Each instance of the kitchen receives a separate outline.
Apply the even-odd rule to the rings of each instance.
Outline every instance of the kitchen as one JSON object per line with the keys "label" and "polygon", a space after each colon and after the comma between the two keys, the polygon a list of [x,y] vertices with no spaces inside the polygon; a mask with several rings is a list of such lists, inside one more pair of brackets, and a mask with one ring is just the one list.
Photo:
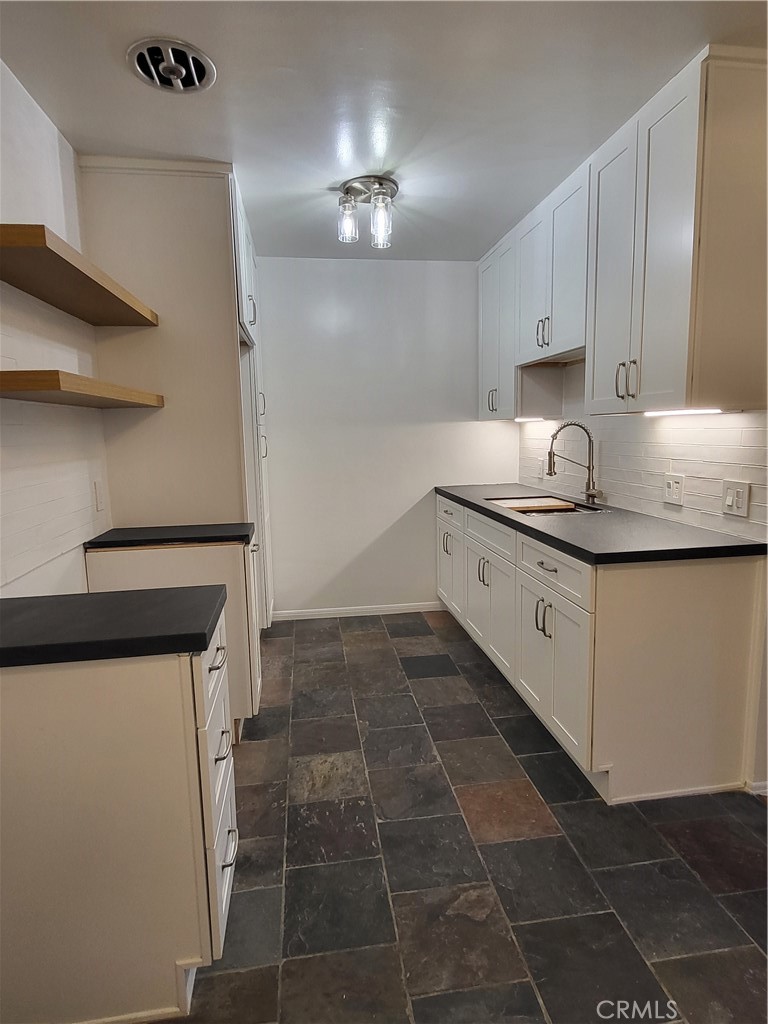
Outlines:
{"label": "kitchen", "polygon": [[765,1000],[765,527],[765,8],[759,4],[201,3],[2,3],[2,509],[2,1022],[187,1019],[214,1022],[552,1022],[630,1019],[701,1021],[760,1022]]}

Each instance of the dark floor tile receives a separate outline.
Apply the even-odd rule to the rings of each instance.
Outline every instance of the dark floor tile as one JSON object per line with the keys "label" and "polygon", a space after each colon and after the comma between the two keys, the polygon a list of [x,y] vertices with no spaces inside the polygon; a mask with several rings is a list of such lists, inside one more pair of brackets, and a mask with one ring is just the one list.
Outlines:
{"label": "dark floor tile", "polygon": [[437,635],[443,639],[458,642],[470,640],[468,635],[451,614],[442,610],[423,613],[423,617]]}
{"label": "dark floor tile", "polygon": [[342,617],[338,620],[340,628],[342,634],[364,632],[384,632],[384,626],[383,621],[380,615],[370,615],[368,616],[354,616]]}
{"label": "dark floor tile", "polygon": [[749,948],[734,949],[654,963],[654,969],[689,1024],[764,1024],[766,1017],[766,959],[754,946]]}
{"label": "dark floor tile", "polygon": [[260,785],[237,787],[235,791],[237,824],[241,840],[258,837],[283,836],[285,832],[286,792],[286,782],[279,782]]}
{"label": "dark floor tile", "polygon": [[735,893],[719,897],[720,903],[759,946],[765,953],[766,949],[766,932],[768,909],[768,894],[765,889],[751,892]]}
{"label": "dark floor tile", "polygon": [[348,636],[361,638],[361,642],[345,645],[345,653],[348,666],[351,671],[364,669],[400,670],[400,662],[396,652],[389,641],[383,641],[378,634],[352,634]]}
{"label": "dark floor tile", "polygon": [[446,653],[450,654],[453,660],[460,668],[476,665],[492,664],[485,653],[465,635],[462,639],[452,639],[443,641]]}
{"label": "dark floor tile", "polygon": [[496,735],[496,728],[480,704],[470,704],[425,708],[422,713],[433,739],[439,741]]}
{"label": "dark floor tile", "polygon": [[484,687],[489,683],[497,685],[501,690],[512,689],[511,684],[496,666],[486,657],[485,659],[464,667],[463,673],[471,687]]}
{"label": "dark floor tile", "polygon": [[291,713],[289,705],[280,707],[264,707],[257,715],[245,720],[241,738],[242,742],[282,738],[287,737]]}
{"label": "dark floor tile", "polygon": [[392,646],[399,657],[405,657],[431,655],[446,654],[445,646],[439,638],[433,635],[427,636],[409,636],[390,639]]}
{"label": "dark floor tile", "polygon": [[410,682],[411,691],[420,707],[449,706],[475,703],[477,698],[474,692],[461,676],[449,676],[416,680]]}
{"label": "dark floor tile", "polygon": [[745,935],[685,864],[676,859],[604,869],[595,872],[595,878],[640,951],[647,960],[657,960],[743,945]]}
{"label": "dark floor tile", "polygon": [[313,641],[324,638],[337,639],[337,635],[340,631],[340,620],[335,617],[327,617],[296,620],[294,632],[296,641],[301,642]]}
{"label": "dark floor tile", "polygon": [[196,979],[190,1015],[184,1019],[190,1024],[244,1024],[245,1020],[251,1024],[268,1024],[278,1019],[278,965],[203,976]]}
{"label": "dark floor tile", "polygon": [[367,696],[402,693],[409,692],[408,681],[397,663],[389,665],[381,664],[361,665],[351,664],[349,668],[349,681],[355,698]]}
{"label": "dark floor tile", "polygon": [[383,822],[379,826],[380,838],[391,892],[407,891],[480,881],[486,881],[487,877],[461,815],[450,816]]}
{"label": "dark floor tile", "polygon": [[766,838],[767,807],[763,800],[756,796],[744,791],[717,794],[716,799],[722,808],[735,817],[765,842]]}
{"label": "dark floor tile", "polygon": [[641,801],[636,802],[635,807],[652,823],[660,823],[691,820],[721,816],[727,813],[718,803],[713,795],[706,794],[693,795]]}
{"label": "dark floor tile", "polygon": [[607,902],[565,838],[560,835],[483,846],[480,851],[508,918],[513,923],[564,917],[593,913],[608,909]]}
{"label": "dark floor tile", "polygon": [[336,753],[349,750],[359,749],[360,742],[356,717],[352,715],[336,718],[329,717],[307,720],[294,721],[291,728],[291,753],[293,757],[324,753]]}
{"label": "dark floor tile", "polygon": [[291,957],[394,942],[395,936],[381,861],[376,858],[290,869],[286,872],[283,955]]}
{"label": "dark floor tile", "polygon": [[530,709],[509,683],[505,681],[503,684],[489,682],[475,683],[471,686],[476,698],[484,707],[490,716],[494,718],[501,718],[515,716],[532,716]]}
{"label": "dark floor tile", "polygon": [[333,663],[331,664],[307,664],[295,665],[293,673],[293,681],[294,691],[296,695],[321,689],[339,689],[349,685],[348,672],[346,664]]}
{"label": "dark floor tile", "polygon": [[380,729],[399,726],[422,724],[422,718],[414,699],[410,693],[395,694],[370,697],[359,697],[355,702],[357,716],[361,726],[367,729]]}
{"label": "dark floor tile", "polygon": [[457,787],[456,795],[472,835],[477,843],[490,843],[559,834],[560,829],[547,806],[527,779],[523,778],[506,781]]}
{"label": "dark floor tile", "polygon": [[645,1021],[668,1022],[667,997],[614,914],[606,913],[515,926],[513,930],[553,1024],[598,1024],[600,1017],[597,1007],[603,1000],[603,1012],[608,1012],[620,1000],[644,1004],[651,1003],[652,1015],[643,1017]]}
{"label": "dark floor tile", "polygon": [[409,680],[452,676],[459,675],[459,671],[448,655],[442,654],[411,657],[402,657],[400,660],[404,671]]}
{"label": "dark floor tile", "polygon": [[444,772],[438,763],[400,768],[394,768],[368,772],[377,817],[381,820],[393,820],[455,814],[461,813]]}
{"label": "dark floor tile", "polygon": [[236,786],[249,786],[287,779],[288,757],[288,741],[284,738],[254,742],[242,743],[234,747],[234,769]]}
{"label": "dark floor tile", "polygon": [[399,638],[431,635],[433,631],[421,613],[395,615],[383,616],[384,624],[391,638]]}
{"label": "dark floor tile", "polygon": [[609,867],[668,858],[672,855],[670,849],[646,819],[631,805],[607,806],[601,799],[554,806],[553,811],[563,829],[589,868]]}
{"label": "dark floor tile", "polygon": [[263,678],[260,699],[260,708],[264,709],[269,707],[290,705],[292,693],[292,678],[290,673],[274,678]]}
{"label": "dark floor tile", "polygon": [[294,648],[294,664],[298,665],[341,664],[345,663],[344,649],[340,641],[334,641],[300,642],[297,637]]}
{"label": "dark floor tile", "polygon": [[385,768],[402,767],[429,763],[436,760],[436,751],[425,725],[415,725],[369,731],[363,742],[364,757],[369,770]]}
{"label": "dark floor tile", "polygon": [[275,660],[287,657],[292,657],[294,641],[292,636],[288,637],[262,640],[261,645],[261,655],[262,665]]}
{"label": "dark floor tile", "polygon": [[467,886],[394,894],[393,902],[407,989],[411,996],[523,980],[526,976],[526,969],[509,932],[509,927],[491,886],[486,883]]}
{"label": "dark floor tile", "polygon": [[669,823],[658,826],[660,832],[703,881],[712,892],[718,894],[759,889],[765,887],[766,871],[766,848],[759,838],[745,826],[730,817],[712,819],[700,819],[696,821]]}
{"label": "dark floor tile", "polygon": [[223,957],[209,967],[198,969],[198,977],[219,972],[277,963],[280,959],[280,943],[282,908],[282,887],[256,889],[232,894],[230,903]]}
{"label": "dark floor tile", "polygon": [[237,857],[233,885],[233,892],[237,892],[282,884],[283,873],[284,839],[282,835],[266,838],[240,839],[238,843]]}
{"label": "dark floor tile", "polygon": [[359,750],[330,754],[321,754],[291,759],[289,769],[288,797],[289,803],[307,803],[324,800],[334,800],[366,795],[368,790],[363,757]]}
{"label": "dark floor tile", "polygon": [[531,983],[519,982],[490,988],[476,988],[465,991],[446,992],[413,1000],[412,1004],[415,1024],[545,1024],[545,1019]]}
{"label": "dark floor tile", "polygon": [[400,959],[394,946],[380,946],[372,948],[287,960],[281,966],[281,1024],[408,1024],[407,999],[403,985]]}
{"label": "dark floor tile", "polygon": [[560,746],[551,734],[533,714],[511,716],[494,717],[494,724],[515,755],[519,756],[561,750]]}
{"label": "dark floor tile", "polygon": [[552,804],[596,799],[598,795],[593,786],[568,755],[563,750],[547,753],[527,755],[520,758],[520,764],[546,802]]}
{"label": "dark floor tile", "polygon": [[523,769],[504,741],[498,736],[490,736],[439,742],[436,747],[452,785],[457,786],[506,780],[524,777]]}
{"label": "dark floor tile", "polygon": [[274,620],[270,627],[261,631],[261,640],[289,637],[293,637],[295,628],[295,624],[294,620]]}
{"label": "dark floor tile", "polygon": [[365,798],[350,798],[334,801],[325,801],[289,806],[288,816],[286,855],[288,866],[319,864],[378,856],[379,852],[378,840],[373,810],[370,801]]}
{"label": "dark floor tile", "polygon": [[294,664],[294,659],[292,654],[272,657],[262,663],[262,679],[263,683],[274,682],[291,676]]}
{"label": "dark floor tile", "polygon": [[330,688],[320,688],[312,690],[296,692],[292,704],[292,716],[294,722],[302,720],[329,717],[339,717],[354,714],[354,709],[351,692],[349,686]]}

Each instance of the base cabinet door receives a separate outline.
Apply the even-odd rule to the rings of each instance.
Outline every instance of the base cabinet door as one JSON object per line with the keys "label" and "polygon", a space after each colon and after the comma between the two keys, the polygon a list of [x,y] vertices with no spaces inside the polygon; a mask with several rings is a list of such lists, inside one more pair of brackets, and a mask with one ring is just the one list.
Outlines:
{"label": "base cabinet door", "polygon": [[483,647],[487,647],[490,625],[490,598],[489,559],[490,551],[465,537],[465,552],[466,598],[464,620],[467,629],[476,641]]}
{"label": "base cabinet door", "polygon": [[452,602],[453,590],[453,574],[448,545],[450,537],[450,529],[442,520],[437,519],[436,526],[437,548],[437,592],[439,597],[446,605],[450,606]]}
{"label": "base cabinet door", "polygon": [[551,640],[542,629],[548,589],[518,570],[516,574],[516,615],[517,631],[516,668],[514,676],[518,692],[545,722],[549,722],[552,707],[553,651]]}
{"label": "base cabinet door", "polygon": [[515,621],[515,566],[494,554],[488,553],[490,564],[485,576],[490,579],[490,610],[488,644],[489,652],[496,660],[501,670],[511,679],[514,671],[516,626]]}
{"label": "base cabinet door", "polygon": [[553,653],[552,711],[549,726],[560,743],[583,768],[591,768],[592,706],[592,658],[594,631],[594,616],[552,591],[548,598],[544,625],[547,633],[551,633]]}
{"label": "base cabinet door", "polygon": [[451,583],[451,590],[448,604],[450,609],[456,617],[463,621],[465,617],[465,557],[463,532],[451,527],[447,543],[450,563]]}

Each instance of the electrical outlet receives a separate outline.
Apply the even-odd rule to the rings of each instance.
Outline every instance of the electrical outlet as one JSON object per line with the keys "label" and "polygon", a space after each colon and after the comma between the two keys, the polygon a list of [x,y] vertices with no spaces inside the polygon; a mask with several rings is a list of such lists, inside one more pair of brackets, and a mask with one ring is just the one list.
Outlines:
{"label": "electrical outlet", "polygon": [[682,506],[683,504],[684,484],[685,476],[676,474],[665,474],[664,479],[664,494],[663,499],[664,503]]}
{"label": "electrical outlet", "polygon": [[538,458],[538,466],[537,475],[539,479],[543,479],[544,475],[544,471],[545,461],[543,458]]}
{"label": "electrical outlet", "polygon": [[724,480],[723,487],[722,512],[726,514],[742,517],[748,517],[750,491],[750,483],[742,481]]}
{"label": "electrical outlet", "polygon": [[93,483],[96,511],[103,511],[105,507],[103,488],[102,480],[96,478]]}

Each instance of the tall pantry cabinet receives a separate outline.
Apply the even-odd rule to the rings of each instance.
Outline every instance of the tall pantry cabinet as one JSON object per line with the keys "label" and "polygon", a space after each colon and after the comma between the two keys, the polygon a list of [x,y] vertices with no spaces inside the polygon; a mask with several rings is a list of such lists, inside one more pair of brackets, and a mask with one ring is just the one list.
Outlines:
{"label": "tall pantry cabinet", "polygon": [[117,526],[177,525],[247,521],[255,523],[255,556],[260,595],[258,617],[261,628],[270,624],[273,595],[267,471],[269,449],[266,428],[267,397],[259,352],[258,309],[252,242],[229,164],[84,157],[79,161],[84,250],[109,273],[146,296],[161,318],[151,340],[141,331],[123,328],[105,329],[98,356],[100,376],[109,379],[129,378],[166,394],[163,417],[150,417],[142,410],[126,410],[123,418],[104,423],[113,524]]}

